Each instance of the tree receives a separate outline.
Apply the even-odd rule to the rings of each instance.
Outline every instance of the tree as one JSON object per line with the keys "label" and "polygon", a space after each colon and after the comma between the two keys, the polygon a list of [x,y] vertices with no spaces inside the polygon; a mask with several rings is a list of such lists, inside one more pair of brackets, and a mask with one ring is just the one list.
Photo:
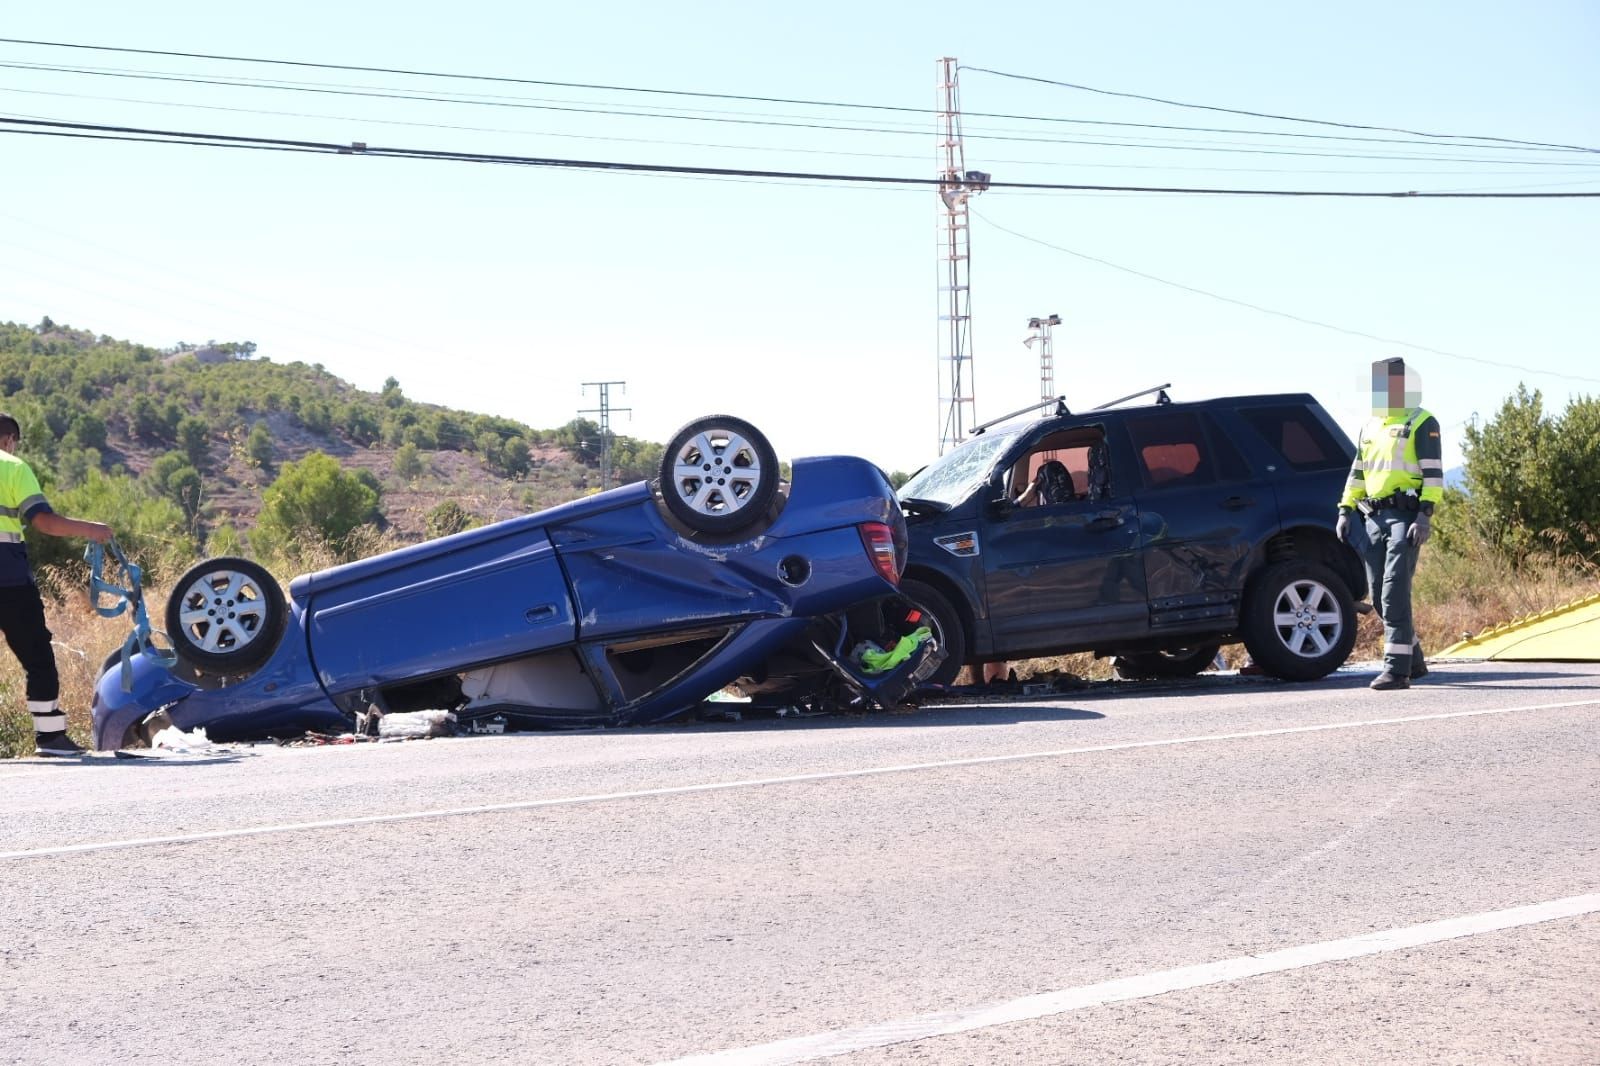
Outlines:
{"label": "tree", "polygon": [[180,419],[177,428],[177,444],[188,460],[190,465],[197,469],[204,466],[208,457],[210,447],[208,423],[202,418],[191,416]]}
{"label": "tree", "polygon": [[317,537],[341,551],[351,533],[363,524],[376,518],[379,494],[357,475],[347,474],[333,457],[321,452],[312,452],[300,461],[285,463],[278,477],[264,494],[257,531],[270,546],[284,546],[295,538],[309,535]]}
{"label": "tree", "polygon": [[530,450],[526,441],[521,436],[515,436],[504,442],[501,457],[501,466],[507,474],[513,477],[521,477],[530,470]]}
{"label": "tree", "polygon": [[390,376],[384,382],[380,396],[381,401],[386,407],[394,408],[403,405],[406,401],[399,382],[395,377]]}
{"label": "tree", "polygon": [[396,451],[393,460],[393,470],[396,475],[405,479],[415,478],[422,473],[424,466],[417,447],[414,443],[407,442]]}
{"label": "tree", "polygon": [[155,495],[168,496],[169,481],[177,471],[190,466],[186,456],[179,452],[170,451],[157,458],[145,475],[148,485]]}
{"label": "tree", "polygon": [[152,441],[167,440],[167,427],[161,406],[149,393],[142,393],[134,398],[128,410],[128,419],[130,431],[135,436]]}
{"label": "tree", "polygon": [[1600,546],[1600,402],[1585,396],[1572,400],[1561,418],[1547,416],[1540,391],[1518,390],[1482,428],[1468,427],[1465,434],[1466,479],[1479,536],[1511,554],[1520,554],[1555,540],[1591,556]]}
{"label": "tree", "polygon": [[245,446],[246,454],[250,462],[256,466],[263,467],[270,465],[275,453],[272,436],[264,421],[258,421],[253,426],[247,438]]}
{"label": "tree", "polygon": [[1600,399],[1583,396],[1570,401],[1554,432],[1550,457],[1556,480],[1553,490],[1557,498],[1562,530],[1567,534],[1569,545],[1593,559],[1600,550]]}
{"label": "tree", "polygon": [[183,512],[191,525],[200,513],[203,495],[203,484],[201,476],[197,470],[191,466],[185,466],[174,472],[167,482],[168,494]]}
{"label": "tree", "polygon": [[92,411],[85,411],[76,416],[70,430],[82,446],[97,449],[105,449],[107,428],[105,421]]}

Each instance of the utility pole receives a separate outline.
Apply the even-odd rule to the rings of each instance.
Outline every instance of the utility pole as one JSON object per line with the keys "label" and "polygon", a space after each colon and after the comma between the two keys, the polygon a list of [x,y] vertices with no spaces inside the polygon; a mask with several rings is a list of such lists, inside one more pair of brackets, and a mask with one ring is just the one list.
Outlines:
{"label": "utility pole", "polygon": [[940,60],[938,124],[942,162],[939,180],[939,283],[940,305],[938,340],[939,421],[939,455],[965,438],[967,425],[976,422],[974,378],[972,371],[970,289],[970,224],[967,200],[990,186],[990,174],[966,169],[961,131],[957,59],[949,56]]}
{"label": "utility pole", "polygon": [[1031,349],[1036,342],[1039,346],[1041,400],[1050,400],[1056,398],[1053,369],[1052,327],[1062,323],[1059,314],[1052,314],[1046,317],[1036,317],[1028,319],[1028,328],[1033,332],[1023,343]]}
{"label": "utility pole", "polygon": [[598,415],[601,440],[601,486],[602,492],[610,487],[610,415],[619,411],[631,414],[631,408],[615,408],[610,404],[609,390],[611,386],[620,386],[625,391],[625,381],[608,381],[606,382],[584,382],[583,387],[586,396],[588,387],[597,387],[599,391],[599,407],[594,409],[585,409],[578,411],[579,415],[593,413]]}

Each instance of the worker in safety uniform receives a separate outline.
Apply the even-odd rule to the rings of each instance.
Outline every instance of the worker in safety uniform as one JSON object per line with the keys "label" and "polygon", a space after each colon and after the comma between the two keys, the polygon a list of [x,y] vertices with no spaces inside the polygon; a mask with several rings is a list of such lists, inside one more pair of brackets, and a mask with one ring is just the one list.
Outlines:
{"label": "worker in safety uniform", "polygon": [[0,413],[0,631],[23,667],[26,677],[25,700],[34,724],[37,754],[44,756],[75,756],[84,752],[66,733],[67,717],[58,705],[59,679],[41,598],[30,568],[23,539],[24,520],[36,530],[49,535],[82,537],[102,543],[112,539],[111,528],[101,523],[74,519],[53,513],[30,466],[14,455],[20,439],[20,425],[11,415]]}
{"label": "worker in safety uniform", "polygon": [[1370,685],[1375,690],[1405,689],[1428,671],[1415,633],[1411,603],[1412,578],[1420,548],[1430,536],[1432,515],[1443,494],[1443,471],[1439,422],[1420,406],[1420,385],[1413,373],[1409,389],[1404,361],[1395,357],[1372,363],[1373,416],[1361,432],[1356,454],[1338,510],[1336,534],[1363,555],[1373,601],[1384,627],[1384,670]]}

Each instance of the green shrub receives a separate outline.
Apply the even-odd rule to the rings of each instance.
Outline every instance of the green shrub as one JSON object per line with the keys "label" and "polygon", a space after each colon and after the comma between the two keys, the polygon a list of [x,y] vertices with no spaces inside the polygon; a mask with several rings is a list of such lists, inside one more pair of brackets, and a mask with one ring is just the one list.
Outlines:
{"label": "green shrub", "polygon": [[422,473],[424,466],[417,445],[408,441],[397,450],[393,459],[393,470],[396,476],[409,480],[416,477]]}
{"label": "green shrub", "polygon": [[344,552],[347,539],[358,527],[379,517],[377,510],[380,494],[358,474],[347,474],[333,457],[314,451],[300,461],[285,463],[277,479],[267,488],[252,542],[261,552],[279,552],[298,537],[311,536],[332,546],[336,552]]}
{"label": "green shrub", "polygon": [[269,466],[274,458],[275,450],[272,436],[264,421],[258,421],[253,426],[246,441],[245,448],[247,458],[254,465],[260,467]]}

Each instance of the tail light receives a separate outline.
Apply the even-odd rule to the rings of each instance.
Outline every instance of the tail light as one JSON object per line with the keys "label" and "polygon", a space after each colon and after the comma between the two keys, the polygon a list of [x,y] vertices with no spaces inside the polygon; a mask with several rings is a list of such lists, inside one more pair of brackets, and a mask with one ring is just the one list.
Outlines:
{"label": "tail light", "polygon": [[898,585],[900,577],[900,567],[893,529],[887,524],[879,522],[866,522],[858,527],[865,548],[875,568],[883,578],[893,584]]}

